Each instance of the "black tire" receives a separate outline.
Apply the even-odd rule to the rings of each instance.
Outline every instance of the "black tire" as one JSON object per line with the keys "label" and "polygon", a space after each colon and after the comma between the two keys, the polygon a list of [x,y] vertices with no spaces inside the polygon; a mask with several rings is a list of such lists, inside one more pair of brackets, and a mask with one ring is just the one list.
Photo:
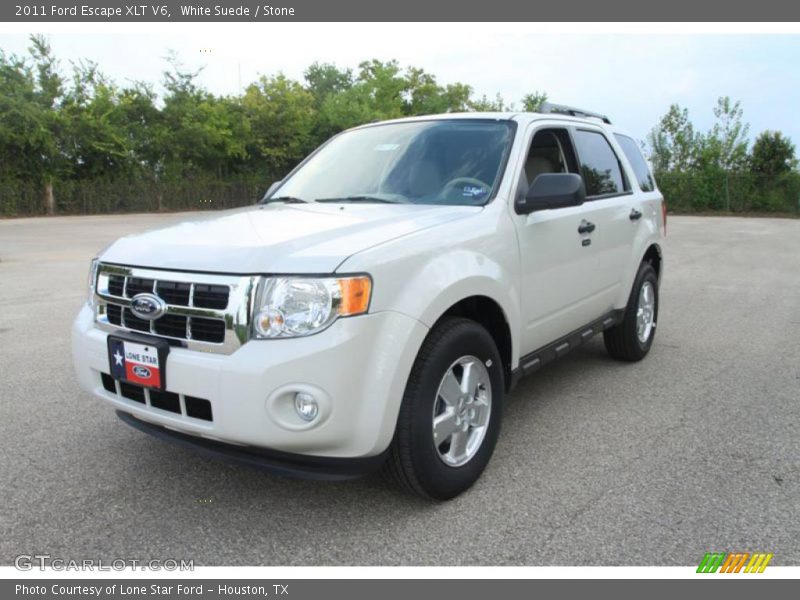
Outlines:
{"label": "black tire", "polygon": [[[604,342],[608,353],[615,359],[633,362],[643,359],[649,351],[654,339],[658,317],[659,298],[658,277],[652,265],[648,262],[643,262],[640,266],[631,291],[622,322],[604,331]],[[637,313],[641,289],[648,281],[651,285],[654,295],[654,306],[653,325],[646,340],[642,342],[637,334]]]}
{"label": "black tire", "polygon": [[[492,337],[482,326],[471,320],[463,318],[446,318],[428,334],[413,365],[405,391],[387,464],[388,473],[404,488],[427,499],[444,500],[452,498],[466,490],[478,479],[491,457],[500,431],[504,389],[504,377],[501,358]],[[491,384],[491,410],[483,439],[474,455],[463,466],[450,466],[441,459],[434,442],[432,419],[440,383],[455,361],[466,356],[474,356],[485,364]]]}

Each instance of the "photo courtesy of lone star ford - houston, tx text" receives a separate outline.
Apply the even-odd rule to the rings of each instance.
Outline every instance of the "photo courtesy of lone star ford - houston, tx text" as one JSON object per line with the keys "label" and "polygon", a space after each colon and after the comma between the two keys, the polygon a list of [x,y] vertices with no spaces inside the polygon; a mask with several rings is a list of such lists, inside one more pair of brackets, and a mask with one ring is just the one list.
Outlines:
{"label": "photo courtesy of lone star ford - houston, tx text", "polygon": [[0,6],[0,497],[0,597],[27,599],[182,597],[219,599],[577,594],[708,596],[708,584],[750,597],[800,575],[798,315],[800,232],[800,28],[795,7],[777,2],[634,5],[624,0],[566,5],[458,2],[382,4],[358,1],[144,3],[54,0]]}

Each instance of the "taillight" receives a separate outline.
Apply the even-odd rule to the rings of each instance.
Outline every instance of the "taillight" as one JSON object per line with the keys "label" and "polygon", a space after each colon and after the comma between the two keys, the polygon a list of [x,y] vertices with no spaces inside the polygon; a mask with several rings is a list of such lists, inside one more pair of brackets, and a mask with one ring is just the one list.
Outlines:
{"label": "taillight", "polygon": [[661,203],[662,213],[662,218],[664,229],[664,234],[666,237],[667,229],[667,207],[666,202],[663,198]]}

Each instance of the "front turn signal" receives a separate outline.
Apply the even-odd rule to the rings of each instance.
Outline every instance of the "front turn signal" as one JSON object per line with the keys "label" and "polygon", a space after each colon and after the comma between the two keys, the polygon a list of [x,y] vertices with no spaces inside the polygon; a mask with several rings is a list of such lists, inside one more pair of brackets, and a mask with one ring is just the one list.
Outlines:
{"label": "front turn signal", "polygon": [[367,276],[358,276],[338,279],[341,297],[339,312],[339,316],[348,316],[366,313],[369,306],[371,295],[371,279]]}

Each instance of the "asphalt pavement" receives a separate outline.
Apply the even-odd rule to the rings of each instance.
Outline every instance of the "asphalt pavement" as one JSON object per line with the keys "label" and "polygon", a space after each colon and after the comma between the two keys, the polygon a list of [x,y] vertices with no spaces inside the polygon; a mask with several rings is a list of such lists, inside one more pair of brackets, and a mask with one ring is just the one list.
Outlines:
{"label": "asphalt pavement", "polygon": [[198,565],[696,565],[707,551],[772,551],[775,565],[800,565],[800,220],[716,217],[670,217],[658,334],[648,358],[634,365],[611,361],[599,338],[522,382],[507,399],[502,435],[489,467],[473,489],[451,502],[435,505],[404,494],[378,477],[344,483],[296,481],[200,456],[149,437],[123,424],[110,408],[81,391],[74,380],[69,346],[70,323],[86,296],[88,260],[118,236],[181,219],[181,215],[124,215],[0,220],[0,564],[11,564],[16,555],[46,552],[60,558],[191,559]]}

